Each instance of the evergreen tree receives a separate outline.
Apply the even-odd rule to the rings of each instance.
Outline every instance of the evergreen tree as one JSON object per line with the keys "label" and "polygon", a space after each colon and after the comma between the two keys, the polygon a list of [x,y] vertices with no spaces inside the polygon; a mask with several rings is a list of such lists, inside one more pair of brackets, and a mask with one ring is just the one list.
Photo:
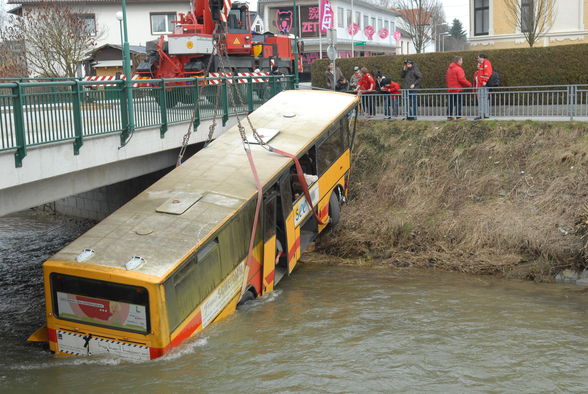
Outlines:
{"label": "evergreen tree", "polygon": [[449,31],[451,37],[458,39],[464,38],[466,35],[466,33],[460,20],[456,19],[453,19],[452,26]]}

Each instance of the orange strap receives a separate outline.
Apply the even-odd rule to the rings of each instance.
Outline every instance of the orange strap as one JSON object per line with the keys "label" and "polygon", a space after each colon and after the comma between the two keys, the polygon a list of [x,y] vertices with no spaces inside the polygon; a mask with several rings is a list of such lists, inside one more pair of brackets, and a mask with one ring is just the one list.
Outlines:
{"label": "orange strap", "polygon": [[312,210],[314,217],[318,224],[324,224],[324,222],[319,218],[313,205],[309,190],[308,189],[306,180],[300,164],[298,158],[294,155],[288,153],[268,145],[270,152],[274,152],[286,157],[290,158],[294,161],[298,180],[303,190],[304,195],[310,206]]}

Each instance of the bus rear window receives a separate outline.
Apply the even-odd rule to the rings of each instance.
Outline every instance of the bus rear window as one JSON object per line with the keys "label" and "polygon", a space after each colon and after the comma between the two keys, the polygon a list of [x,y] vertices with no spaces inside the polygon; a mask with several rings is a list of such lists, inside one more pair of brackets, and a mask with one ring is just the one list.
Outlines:
{"label": "bus rear window", "polygon": [[61,319],[128,331],[145,333],[150,330],[148,292],[145,288],[54,273],[51,276],[51,283],[54,313]]}

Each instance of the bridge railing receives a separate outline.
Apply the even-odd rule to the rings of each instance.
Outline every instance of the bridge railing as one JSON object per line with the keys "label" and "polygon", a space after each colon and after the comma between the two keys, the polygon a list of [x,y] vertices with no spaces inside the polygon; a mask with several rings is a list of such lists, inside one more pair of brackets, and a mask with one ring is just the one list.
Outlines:
{"label": "bridge railing", "polygon": [[509,119],[548,119],[571,120],[588,117],[588,85],[551,85],[549,86],[524,86],[487,88],[484,93],[473,88],[469,88],[458,94],[449,92],[445,89],[426,89],[402,90],[399,95],[393,96],[386,94],[367,94],[362,97],[362,116],[380,116],[396,118],[417,117],[432,119],[444,119],[448,117],[467,118],[483,117]]}
{"label": "bridge railing", "polygon": [[[128,113],[126,88],[123,81],[82,81],[73,79],[69,80],[34,82],[14,81],[0,84],[0,151],[15,150],[16,167],[20,167],[28,147],[65,141],[73,141],[74,154],[78,154],[85,138],[107,133],[121,133],[121,139],[125,139],[128,134]],[[133,81],[134,128],[159,127],[163,139],[170,124],[193,121],[196,127],[201,121],[216,117],[226,122],[230,116],[251,112],[280,91],[294,88],[293,76],[264,76],[261,83],[259,77],[230,77],[145,80]]]}

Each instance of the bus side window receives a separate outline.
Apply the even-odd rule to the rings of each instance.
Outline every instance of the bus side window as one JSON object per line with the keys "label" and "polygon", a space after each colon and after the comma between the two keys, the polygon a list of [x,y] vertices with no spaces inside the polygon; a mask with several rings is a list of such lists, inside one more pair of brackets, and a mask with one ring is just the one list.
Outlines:
{"label": "bus side window", "polygon": [[289,215],[292,209],[293,196],[292,192],[291,175],[290,171],[280,178],[280,191],[282,211],[284,219]]}
{"label": "bus side window", "polygon": [[346,148],[345,143],[345,138],[344,129],[342,128],[340,123],[335,123],[335,125],[331,127],[326,137],[317,143],[318,149],[318,159],[319,175],[325,173],[330,167],[343,153]]}

